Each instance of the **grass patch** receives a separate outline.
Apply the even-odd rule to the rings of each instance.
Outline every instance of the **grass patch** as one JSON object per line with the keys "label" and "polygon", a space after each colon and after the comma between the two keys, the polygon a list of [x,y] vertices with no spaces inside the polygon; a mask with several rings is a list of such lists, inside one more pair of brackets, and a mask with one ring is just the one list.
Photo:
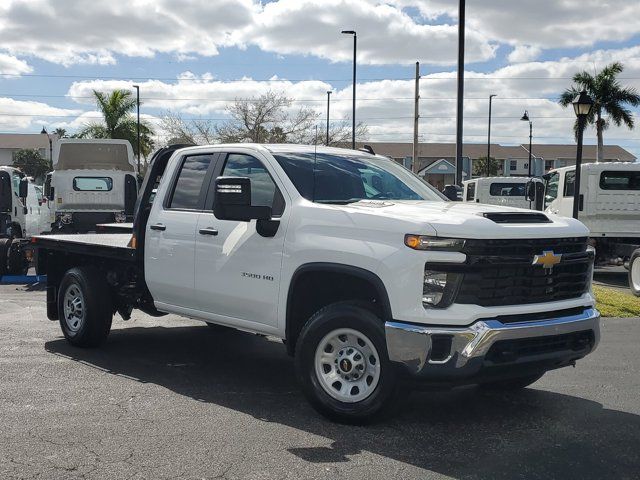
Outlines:
{"label": "grass patch", "polygon": [[602,286],[593,286],[596,299],[596,306],[601,313],[603,317],[622,317],[626,318],[635,317],[640,317],[640,297],[635,297],[633,294]]}

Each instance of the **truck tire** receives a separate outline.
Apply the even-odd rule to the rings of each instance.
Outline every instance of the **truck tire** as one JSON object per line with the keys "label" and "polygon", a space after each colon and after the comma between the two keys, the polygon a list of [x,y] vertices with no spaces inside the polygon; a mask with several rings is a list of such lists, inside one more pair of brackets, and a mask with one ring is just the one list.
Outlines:
{"label": "truck tire", "polygon": [[481,389],[493,391],[511,391],[520,390],[525,388],[539,380],[544,374],[544,372],[535,374],[506,380],[483,383],[479,385]]}
{"label": "truck tire", "polygon": [[635,296],[640,297],[640,248],[634,251],[630,257],[629,266],[628,279],[629,277],[629,285],[632,292]]}
{"label": "truck tire", "polygon": [[13,275],[27,275],[29,267],[29,262],[26,258],[25,255],[18,242],[13,242],[10,246],[8,252],[7,270],[8,274]]}
{"label": "truck tire", "polygon": [[11,244],[11,240],[3,237],[0,241],[0,276],[7,274],[8,261],[9,249]]}
{"label": "truck tire", "polygon": [[320,414],[341,423],[360,424],[366,423],[390,407],[394,400],[397,389],[397,375],[387,353],[383,321],[371,311],[353,302],[338,302],[322,308],[307,321],[297,340],[295,352],[295,369],[297,379],[307,399]]}
{"label": "truck tire", "polygon": [[105,341],[110,331],[113,315],[113,306],[108,284],[104,275],[95,267],[87,266],[72,269],[66,272],[61,282],[58,292],[58,311],[60,325],[63,333],[68,342],[75,346],[82,347],[97,347]]}

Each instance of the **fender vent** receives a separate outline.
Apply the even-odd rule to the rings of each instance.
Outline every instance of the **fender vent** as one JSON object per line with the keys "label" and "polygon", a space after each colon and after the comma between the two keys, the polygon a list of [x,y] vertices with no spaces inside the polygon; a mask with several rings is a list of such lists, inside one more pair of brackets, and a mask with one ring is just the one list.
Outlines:
{"label": "fender vent", "polygon": [[551,221],[544,213],[532,213],[510,212],[492,212],[488,213],[483,213],[482,216],[497,223],[504,224],[521,224],[544,223],[551,223]]}

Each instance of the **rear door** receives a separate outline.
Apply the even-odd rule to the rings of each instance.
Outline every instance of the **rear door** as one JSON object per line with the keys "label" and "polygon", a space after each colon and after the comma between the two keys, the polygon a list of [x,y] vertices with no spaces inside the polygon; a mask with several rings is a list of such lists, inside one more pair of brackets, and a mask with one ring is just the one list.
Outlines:
{"label": "rear door", "polygon": [[213,188],[211,188],[206,210],[199,215],[196,237],[195,307],[211,319],[238,325],[260,324],[275,328],[277,324],[277,309],[282,261],[282,254],[288,213],[282,191],[273,172],[269,171],[268,163],[256,154],[225,152],[220,157],[218,170],[220,176],[230,176],[247,177],[251,179],[252,205],[273,207],[273,217],[279,219],[280,224],[274,236],[262,236],[256,231],[257,221],[248,222],[220,220],[213,215]]}
{"label": "rear door", "polygon": [[158,308],[172,311],[172,307],[192,308],[194,289],[194,279],[195,263],[194,258],[196,229],[200,213],[204,208],[208,185],[216,165],[217,153],[199,153],[183,156],[177,160],[177,166],[170,181],[162,186],[153,204],[145,232],[145,279]]}

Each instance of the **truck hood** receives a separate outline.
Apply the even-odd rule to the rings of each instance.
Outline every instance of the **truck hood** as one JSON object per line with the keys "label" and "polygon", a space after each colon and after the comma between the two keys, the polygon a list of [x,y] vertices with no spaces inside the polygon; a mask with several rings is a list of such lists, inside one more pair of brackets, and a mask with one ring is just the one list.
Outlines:
{"label": "truck hood", "polygon": [[[408,223],[407,228],[414,228],[404,233],[423,234],[433,234],[433,229],[438,236],[445,237],[489,239],[506,238],[554,238],[572,236],[588,236],[589,230],[580,222],[572,218],[568,218],[546,213],[516,208],[463,202],[411,201],[361,201],[341,207],[357,216],[361,214],[380,217],[379,224],[384,226],[384,219],[400,220]],[[501,213],[544,214],[550,222],[540,223],[498,223],[484,216],[488,213]]]}

